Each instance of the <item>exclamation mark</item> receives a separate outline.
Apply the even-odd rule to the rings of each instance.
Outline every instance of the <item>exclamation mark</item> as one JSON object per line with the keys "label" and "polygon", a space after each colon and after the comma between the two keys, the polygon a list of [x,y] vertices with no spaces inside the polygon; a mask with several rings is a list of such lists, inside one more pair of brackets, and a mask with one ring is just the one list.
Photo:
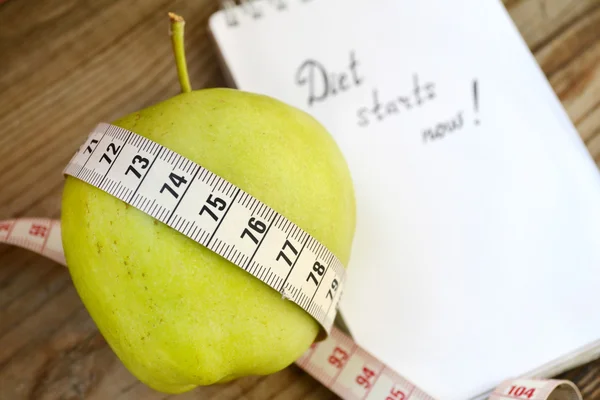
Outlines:
{"label": "exclamation mark", "polygon": [[[479,102],[478,85],[478,81],[474,79],[473,84],[473,92],[474,110],[476,115],[478,114],[479,108]],[[479,119],[475,118],[475,124],[479,126]]]}

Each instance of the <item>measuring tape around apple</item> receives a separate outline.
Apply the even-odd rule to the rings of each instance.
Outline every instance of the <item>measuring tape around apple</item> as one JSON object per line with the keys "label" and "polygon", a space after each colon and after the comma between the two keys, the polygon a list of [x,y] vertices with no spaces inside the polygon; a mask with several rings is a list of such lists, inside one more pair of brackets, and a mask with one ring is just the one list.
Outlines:
{"label": "measuring tape around apple", "polygon": [[[317,320],[330,336],[324,341],[315,343],[296,363],[331,390],[345,399],[367,399],[396,400],[433,398],[378,360],[333,326],[338,304],[345,280],[345,270],[339,260],[326,248],[302,229],[260,201],[199,165],[164,147],[133,132],[108,124],[99,124],[71,160],[64,172],[103,190],[150,215],[219,254],[264,282],[301,307]],[[0,242],[17,245],[39,253],[65,265],[59,221],[48,219],[15,219],[0,222]],[[571,382],[555,380],[514,380],[500,384],[488,399],[525,399],[582,400],[579,391]],[[199,208],[198,199],[205,201]]]}
{"label": "measuring tape around apple", "polygon": [[301,307],[317,320],[328,334],[333,323],[345,280],[345,269],[339,260],[324,246],[295,224],[259,200],[203,167],[155,142],[135,133],[113,125],[102,123],[97,125],[63,171],[108,193],[137,208],[225,258],[262,281]]}

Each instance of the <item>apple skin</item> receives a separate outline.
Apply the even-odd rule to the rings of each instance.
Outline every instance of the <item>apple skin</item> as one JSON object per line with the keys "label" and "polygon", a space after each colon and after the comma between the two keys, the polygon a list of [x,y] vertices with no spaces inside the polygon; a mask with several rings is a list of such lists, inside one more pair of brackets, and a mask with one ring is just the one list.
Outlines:
{"label": "apple skin", "polygon": [[[181,393],[202,385],[224,382],[243,376],[272,374],[293,363],[315,340],[320,326],[309,314],[251,275],[215,253],[122,201],[69,175],[65,183],[62,205],[62,233],[66,259],[75,287],[85,306],[110,346],[128,369],[140,380],[155,390],[167,393]],[[140,134],[198,163],[259,199],[301,227],[322,243],[347,266],[355,228],[355,199],[351,177],[345,159],[330,134],[312,116],[272,98],[233,89],[217,88],[183,93],[117,120],[113,124]]]}

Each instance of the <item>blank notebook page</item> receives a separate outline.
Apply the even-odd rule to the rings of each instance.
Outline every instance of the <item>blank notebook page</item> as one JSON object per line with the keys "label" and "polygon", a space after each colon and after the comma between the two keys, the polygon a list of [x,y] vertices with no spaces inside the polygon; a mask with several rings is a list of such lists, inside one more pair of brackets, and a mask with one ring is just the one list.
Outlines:
{"label": "blank notebook page", "polygon": [[249,8],[232,11],[238,23],[231,27],[223,10],[213,16],[209,24],[234,84],[240,89],[270,95],[310,113],[330,131],[347,159],[355,186],[357,205],[357,224],[347,284],[340,309],[356,342],[438,399],[460,400],[473,397],[510,377],[519,376],[600,339],[600,174],[582,141],[505,10],[498,0],[388,0],[366,1],[331,0],[291,1],[280,11],[270,2],[253,2],[263,16],[254,19]]}

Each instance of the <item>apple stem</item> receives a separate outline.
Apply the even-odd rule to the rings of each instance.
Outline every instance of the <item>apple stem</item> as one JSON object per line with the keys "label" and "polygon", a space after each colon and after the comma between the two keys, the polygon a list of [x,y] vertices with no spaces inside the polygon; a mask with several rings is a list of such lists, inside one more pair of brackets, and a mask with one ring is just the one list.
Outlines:
{"label": "apple stem", "polygon": [[183,18],[175,13],[170,12],[168,13],[171,24],[171,37],[173,50],[180,84],[182,93],[192,92],[187,68],[184,44],[184,28],[185,22]]}

